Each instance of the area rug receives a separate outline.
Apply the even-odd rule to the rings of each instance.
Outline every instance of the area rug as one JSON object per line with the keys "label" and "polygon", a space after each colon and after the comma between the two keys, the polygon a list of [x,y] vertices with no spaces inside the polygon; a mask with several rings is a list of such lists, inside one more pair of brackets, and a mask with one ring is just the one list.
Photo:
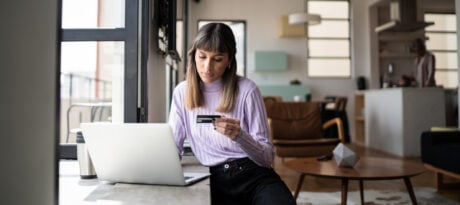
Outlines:
{"label": "area rug", "polygon": [[[412,204],[409,196],[407,192],[403,191],[377,190],[365,190],[364,195],[365,205],[408,205]],[[297,201],[298,205],[333,205],[340,204],[341,200],[341,192],[300,192]],[[422,187],[416,187],[414,190],[418,204],[421,205],[460,205],[460,202],[455,201],[444,197],[438,194],[434,188]],[[361,204],[360,196],[359,195],[359,191],[353,191],[348,193],[347,205],[355,205]]]}

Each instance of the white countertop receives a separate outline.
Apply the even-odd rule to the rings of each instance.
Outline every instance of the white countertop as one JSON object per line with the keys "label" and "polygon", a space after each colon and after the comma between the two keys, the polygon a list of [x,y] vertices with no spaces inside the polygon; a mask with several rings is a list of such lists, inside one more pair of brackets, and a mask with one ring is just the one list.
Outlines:
{"label": "white countertop", "polygon": [[[60,172],[59,181],[59,204],[64,205],[82,204],[115,205],[123,205],[127,204],[131,205],[164,204],[191,204],[202,205],[210,204],[210,193],[209,178],[192,185],[183,187],[179,186],[166,186],[152,185],[128,184],[118,183],[114,184],[102,182],[96,179],[80,179],[78,160],[60,160],[59,165]],[[185,171],[198,171],[207,172],[208,168],[200,165],[194,157],[187,156],[183,158],[182,163]]]}

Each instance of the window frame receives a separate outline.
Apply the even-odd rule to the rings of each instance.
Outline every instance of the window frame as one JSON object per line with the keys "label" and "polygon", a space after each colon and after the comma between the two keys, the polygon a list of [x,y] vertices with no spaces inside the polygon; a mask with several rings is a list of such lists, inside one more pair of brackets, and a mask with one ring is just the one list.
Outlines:
{"label": "window frame", "polygon": [[[458,77],[458,70],[459,62],[457,62],[457,68],[439,68],[439,67],[435,65],[435,76],[437,76],[441,73],[448,75],[448,76],[453,75]],[[458,31],[456,28],[455,31],[437,30],[426,30],[425,28],[425,35],[428,37],[430,33],[431,34],[452,34],[456,35]],[[436,58],[436,53],[452,53],[456,55],[458,51],[459,47],[455,50],[449,49],[432,49],[428,48],[428,44],[426,49],[433,53]],[[455,18],[455,13],[447,12],[425,12],[424,14],[424,18],[426,18],[426,15],[453,15]],[[443,87],[448,88],[455,88],[459,86],[458,80],[457,79],[456,85],[452,87],[447,87],[443,84],[441,84]],[[440,86],[440,82],[437,81],[436,84]],[[449,74],[452,73],[454,74]]]}
{"label": "window frame", "polygon": [[[124,28],[62,28],[62,23],[60,26],[60,34],[59,47],[63,42],[114,41],[124,42],[124,91],[123,121],[126,123],[147,122],[148,117],[147,114],[148,101],[147,88],[147,68],[148,46],[148,28],[150,27],[149,12],[149,0],[134,1],[124,0],[125,4],[125,8],[124,12],[125,18]],[[58,143],[59,147],[58,152],[58,158],[72,158],[76,159],[76,144],[62,144]],[[139,27],[142,27],[143,33],[139,33]],[[142,4],[142,8],[139,8],[139,4]],[[61,22],[62,15],[59,16]],[[61,12],[63,8],[59,8]],[[61,61],[59,56],[59,58],[59,64]]]}
{"label": "window frame", "polygon": [[[350,0],[306,0],[306,7],[308,11],[308,3],[311,2],[348,2],[348,19],[336,18],[324,18],[322,17],[321,21],[344,21],[348,22],[348,34],[349,34],[347,38],[343,37],[310,37],[308,32],[307,35],[307,70],[308,68],[307,74],[307,78],[318,79],[350,79],[352,76],[352,68],[351,66],[353,61],[351,47],[352,47],[351,26],[351,4]],[[344,57],[336,56],[338,57],[324,56],[320,56],[310,57],[310,40],[347,40],[349,44],[348,48],[349,52],[349,57]],[[315,76],[310,76],[310,60],[327,59],[333,59],[342,60],[344,59],[349,60],[349,75],[346,76],[342,75]],[[312,27],[316,25],[311,25]],[[306,26],[310,27],[310,25]]]}
{"label": "window frame", "polygon": [[[125,28],[71,28],[69,29],[61,27],[62,34],[61,38],[61,42],[96,41],[124,41],[124,106],[123,110],[124,114],[124,122],[137,122],[147,120],[146,111],[146,99],[142,99],[138,99],[138,88],[144,86],[139,86],[138,72],[142,73],[146,72],[146,65],[139,66],[138,60],[139,50],[138,46],[139,42],[138,35],[138,29],[139,1],[133,1],[125,0]],[[141,0],[143,5],[147,4],[148,0]],[[141,95],[142,98],[146,98],[146,96]],[[138,101],[140,101],[140,104],[138,108]],[[145,111],[140,112],[140,108]],[[143,14],[143,20],[145,17]]]}

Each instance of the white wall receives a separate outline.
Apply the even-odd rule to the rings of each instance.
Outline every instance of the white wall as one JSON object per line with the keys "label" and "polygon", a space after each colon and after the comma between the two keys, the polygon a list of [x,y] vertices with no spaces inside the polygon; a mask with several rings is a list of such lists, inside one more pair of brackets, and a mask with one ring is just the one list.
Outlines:
{"label": "white wall", "polygon": [[[350,93],[355,89],[354,76],[350,79],[315,79],[307,78],[306,41],[306,37],[278,37],[279,18],[284,15],[303,11],[304,4],[302,0],[291,0],[287,1],[275,0],[235,0],[231,1],[221,0],[202,0],[198,3],[194,2],[190,2],[190,32],[191,42],[196,33],[196,22],[201,19],[237,19],[246,20],[247,24],[247,73],[249,78],[260,84],[288,84],[290,80],[297,78],[312,88],[312,97],[315,99],[321,99],[326,95],[342,95]],[[288,53],[288,70],[284,72],[269,73],[255,72],[254,67],[254,52],[258,50],[280,50]],[[361,41],[358,54],[365,54],[365,42]],[[366,62],[359,60],[356,64],[362,70],[367,67]],[[363,25],[359,22],[365,19],[357,17],[358,25]],[[365,10],[363,6],[358,5],[363,8],[354,9],[358,11]],[[358,29],[364,29],[367,27],[358,27]],[[357,15],[362,15],[360,11]],[[357,33],[364,33],[360,31]]]}
{"label": "white wall", "polygon": [[[352,13],[351,18],[354,23],[351,28],[351,32],[353,40],[352,51],[353,58],[352,71],[352,77],[343,79],[331,78],[322,78],[316,79],[307,77],[306,42],[306,37],[278,37],[279,18],[284,15],[296,12],[302,12],[304,7],[304,0],[290,0],[286,1],[278,0],[234,0],[230,1],[224,0],[201,0],[197,3],[193,1],[189,2],[190,10],[189,44],[192,42],[197,30],[196,24],[199,19],[229,19],[246,20],[247,24],[247,76],[259,84],[289,84],[289,81],[296,78],[300,80],[311,88],[313,100],[321,100],[327,95],[335,95],[348,96],[348,100],[347,110],[349,114],[351,133],[354,133],[353,125],[351,115],[353,113],[354,93],[356,89],[356,77],[361,75],[370,76],[370,58],[368,5],[374,1],[362,0],[351,0],[351,9]],[[258,50],[280,50],[288,53],[288,68],[287,72],[268,73],[254,72],[254,52]]]}
{"label": "white wall", "polygon": [[28,0],[24,1],[0,1],[0,24],[2,28],[0,34],[0,134],[0,159],[1,165],[0,174],[1,178],[0,189],[0,204],[30,205],[41,204],[51,205],[57,203],[57,172],[55,155],[59,121],[57,100],[58,58],[58,0],[43,0],[39,1]]}
{"label": "white wall", "polygon": [[[152,21],[151,27],[152,26],[149,30],[149,50],[147,65],[148,85],[148,118],[148,122],[165,122],[169,113],[167,109],[168,104],[166,99],[167,97],[166,89],[167,81],[166,64],[165,60],[162,56],[158,54],[158,40],[155,34],[159,31],[152,28],[159,27],[156,25],[156,21]],[[150,5],[152,5],[150,11],[150,19],[154,19],[154,12],[153,10],[154,0],[150,0]]]}

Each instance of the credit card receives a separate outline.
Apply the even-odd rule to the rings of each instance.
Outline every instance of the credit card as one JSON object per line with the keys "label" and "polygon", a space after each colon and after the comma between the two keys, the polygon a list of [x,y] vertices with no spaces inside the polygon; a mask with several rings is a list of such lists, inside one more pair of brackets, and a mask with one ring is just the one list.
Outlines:
{"label": "credit card", "polygon": [[219,118],[222,116],[218,115],[197,115],[197,123],[211,123],[213,122],[215,118]]}

